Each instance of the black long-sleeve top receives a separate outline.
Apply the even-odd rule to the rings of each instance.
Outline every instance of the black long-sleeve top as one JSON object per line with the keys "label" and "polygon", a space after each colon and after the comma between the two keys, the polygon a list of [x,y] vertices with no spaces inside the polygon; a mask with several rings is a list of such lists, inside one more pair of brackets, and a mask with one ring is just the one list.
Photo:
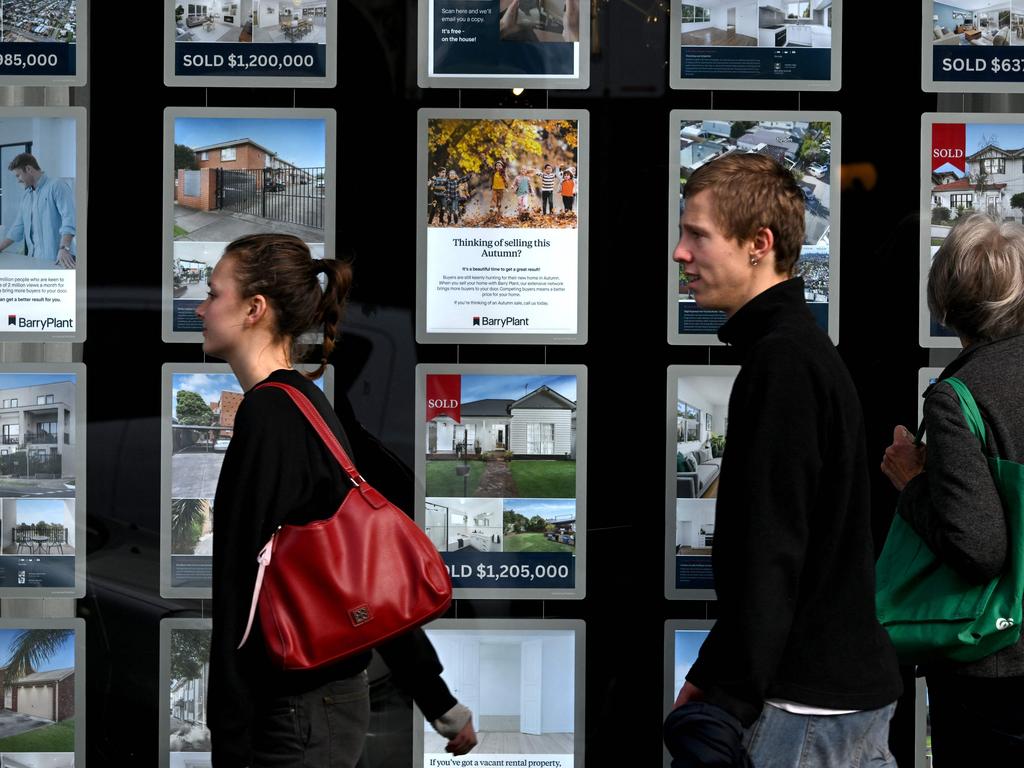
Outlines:
{"label": "black long-sleeve top", "polygon": [[[906,483],[896,508],[939,558],[966,578],[978,583],[989,581],[1004,570],[1009,547],[1006,515],[980,442],[969,430],[955,391],[941,380],[926,390],[924,409],[927,449],[925,471]],[[1024,334],[970,346],[943,370],[940,379],[956,376],[968,386],[979,408],[986,431],[989,453],[1017,463],[1024,462],[1024,387],[1020,384],[1024,367]],[[1024,637],[1017,643],[977,662],[929,664],[925,670],[929,674],[944,672],[977,677],[1024,677]]]}
{"label": "black long-sleeve top", "polygon": [[[213,625],[209,681],[208,718],[212,736],[213,763],[218,768],[232,768],[249,765],[253,719],[261,703],[277,696],[307,692],[332,680],[350,677],[366,668],[371,654],[362,653],[325,668],[311,671],[282,671],[273,666],[266,654],[258,619],[244,648],[236,650],[244,632],[258,568],[256,555],[281,523],[301,524],[334,514],[351,485],[340,466],[287,394],[274,388],[254,389],[247,391],[236,415],[231,441],[223,461],[214,503],[215,525],[213,564]],[[441,665],[426,635],[418,628],[377,648],[391,670],[397,684],[411,694],[428,720],[435,720],[457,703],[440,676]],[[301,390],[316,407],[355,463],[349,440],[328,400],[315,384],[293,370],[277,370],[265,380],[291,384]]]}
{"label": "black long-sleeve top", "polygon": [[703,691],[705,700],[730,712],[748,727],[757,717],[766,699],[780,699],[828,709],[862,710],[879,708],[897,699],[902,689],[894,648],[875,617],[873,544],[870,527],[870,493],[862,412],[855,388],[839,355],[806,306],[801,278],[774,285],[745,304],[720,329],[719,338],[742,352],[742,365],[729,398],[727,438],[720,479],[712,560],[720,615],[686,678]]}

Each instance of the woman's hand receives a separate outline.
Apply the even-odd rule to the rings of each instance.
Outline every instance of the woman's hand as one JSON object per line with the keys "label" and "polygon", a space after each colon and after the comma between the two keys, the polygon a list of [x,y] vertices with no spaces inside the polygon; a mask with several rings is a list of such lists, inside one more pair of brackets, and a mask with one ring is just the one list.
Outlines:
{"label": "woman's hand", "polygon": [[446,751],[454,755],[462,755],[466,754],[478,744],[475,731],[473,727],[471,718],[457,735],[449,741],[445,748]]}
{"label": "woman's hand", "polygon": [[683,706],[692,701],[700,701],[703,697],[703,691],[688,681],[685,681],[683,686],[680,691],[673,706],[673,710]]}
{"label": "woman's hand", "polygon": [[501,36],[509,36],[515,33],[519,30],[519,22],[518,18],[519,8],[519,0],[513,0],[502,15],[499,22],[499,32]]}
{"label": "woman's hand", "polygon": [[881,468],[882,472],[890,479],[896,489],[902,492],[907,483],[913,478],[924,471],[926,456],[926,445],[915,445],[911,432],[902,426],[898,426],[894,428],[893,443],[885,450]]}
{"label": "woman's hand", "polygon": [[563,16],[563,39],[567,42],[577,42],[580,38],[580,13],[579,0],[567,0]]}

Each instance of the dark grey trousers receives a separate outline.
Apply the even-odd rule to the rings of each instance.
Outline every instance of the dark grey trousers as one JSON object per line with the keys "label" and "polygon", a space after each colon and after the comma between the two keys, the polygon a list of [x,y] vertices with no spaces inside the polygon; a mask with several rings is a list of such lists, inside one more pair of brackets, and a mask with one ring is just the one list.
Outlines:
{"label": "dark grey trousers", "polygon": [[366,672],[348,678],[334,681],[305,694],[275,698],[258,712],[253,735],[252,768],[353,768],[359,760],[368,727],[370,710]]}

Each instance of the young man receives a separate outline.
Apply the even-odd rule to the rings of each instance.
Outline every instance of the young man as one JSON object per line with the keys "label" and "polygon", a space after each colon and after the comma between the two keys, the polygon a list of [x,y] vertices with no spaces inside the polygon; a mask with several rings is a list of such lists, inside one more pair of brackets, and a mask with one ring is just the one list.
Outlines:
{"label": "young man", "polygon": [[887,749],[888,723],[901,689],[894,649],[876,619],[874,604],[874,556],[870,525],[870,495],[862,413],[854,385],[839,355],[806,306],[802,279],[792,277],[805,233],[803,196],[792,175],[767,156],[747,154],[721,157],[695,171],[685,186],[680,239],[672,258],[681,264],[698,305],[728,315],[718,337],[741,352],[743,365],[731,392],[728,413],[729,430],[717,502],[713,565],[719,617],[678,695],[676,707],[699,701],[722,708],[745,728],[743,739],[755,766],[896,765]]}
{"label": "young man", "polygon": [[20,201],[17,213],[5,237],[0,243],[1,252],[13,243],[24,240],[27,255],[42,262],[56,264],[65,269],[76,268],[76,256],[72,249],[76,228],[76,218],[74,194],[69,185],[60,179],[53,180],[42,171],[35,157],[27,152],[14,157],[8,167],[25,191]]}

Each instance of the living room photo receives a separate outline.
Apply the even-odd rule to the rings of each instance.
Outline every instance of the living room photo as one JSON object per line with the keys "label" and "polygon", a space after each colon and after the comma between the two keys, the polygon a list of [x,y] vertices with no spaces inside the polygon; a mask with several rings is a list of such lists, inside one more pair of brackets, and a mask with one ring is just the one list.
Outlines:
{"label": "living room photo", "polygon": [[675,451],[676,499],[713,499],[717,497],[719,476],[726,442],[728,400],[737,371],[731,366],[728,371],[710,375],[680,375],[677,382],[675,405]]}
{"label": "living room photo", "polygon": [[740,46],[782,48],[832,48],[833,0],[705,0],[701,4],[682,3],[681,8],[681,45],[686,46]]}
{"label": "living room photo", "polygon": [[974,46],[1024,46],[1024,3],[992,2],[985,0],[963,0],[955,4],[932,2],[933,45]]}

